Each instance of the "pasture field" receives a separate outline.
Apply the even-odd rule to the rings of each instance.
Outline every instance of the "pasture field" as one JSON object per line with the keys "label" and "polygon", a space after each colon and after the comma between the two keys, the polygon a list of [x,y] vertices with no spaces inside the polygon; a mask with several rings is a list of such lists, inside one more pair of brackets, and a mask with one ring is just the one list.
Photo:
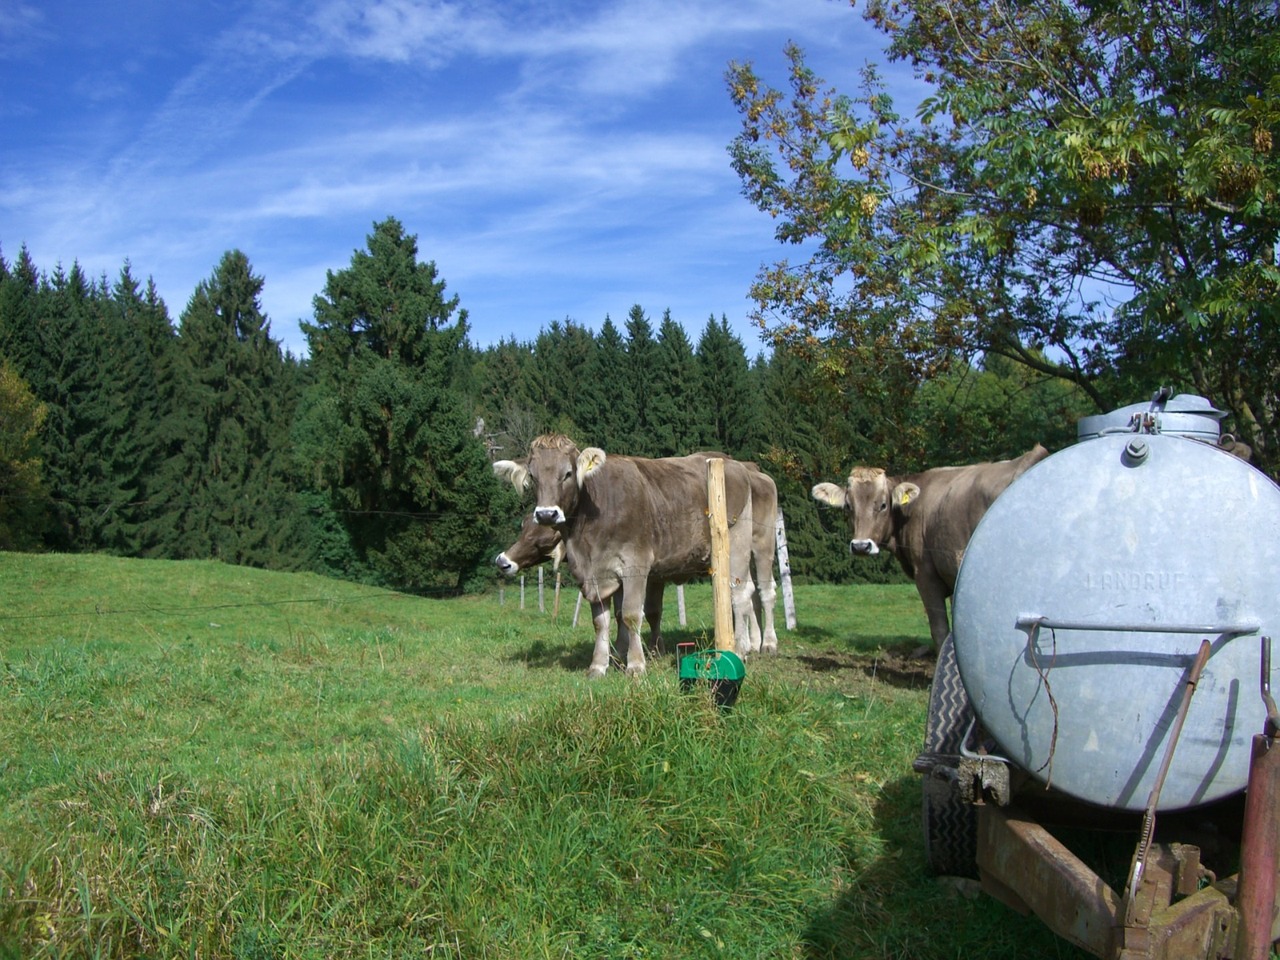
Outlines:
{"label": "pasture field", "polygon": [[[799,628],[780,631],[780,656],[750,663],[738,704],[720,713],[702,692],[681,693],[672,656],[653,658],[647,678],[588,681],[590,618],[571,626],[574,594],[566,591],[557,618],[538,610],[532,579],[521,610],[517,590],[446,600],[422,599],[312,576],[286,575],[202,562],[141,561],[89,556],[0,555],[0,957],[303,960],[337,958],[1077,958],[1083,955],[990,899],[968,899],[925,873],[919,822],[920,785],[910,766],[922,743],[930,665],[904,655],[929,635],[912,586],[796,587]],[[673,589],[666,610],[667,641],[705,640],[711,620],[710,587],[687,589],[688,626],[679,628]]]}

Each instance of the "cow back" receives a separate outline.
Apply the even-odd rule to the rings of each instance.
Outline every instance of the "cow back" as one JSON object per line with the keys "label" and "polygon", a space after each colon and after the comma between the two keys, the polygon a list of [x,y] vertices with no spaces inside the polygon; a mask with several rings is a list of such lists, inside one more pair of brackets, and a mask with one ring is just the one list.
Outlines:
{"label": "cow back", "polygon": [[[564,530],[568,561],[576,577],[596,579],[611,576],[654,576],[666,580],[679,580],[707,574],[710,556],[707,485],[707,457],[698,455],[676,458],[650,459],[613,455],[583,478],[575,510]],[[745,468],[732,461],[725,461],[726,504],[731,523],[750,510],[750,489]]]}

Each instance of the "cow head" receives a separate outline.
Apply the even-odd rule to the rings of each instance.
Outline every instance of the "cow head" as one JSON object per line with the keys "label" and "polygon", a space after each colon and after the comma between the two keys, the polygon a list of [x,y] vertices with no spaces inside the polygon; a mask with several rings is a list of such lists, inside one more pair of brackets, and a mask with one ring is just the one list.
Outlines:
{"label": "cow head", "polygon": [[527,465],[530,482],[535,492],[534,519],[540,524],[551,526],[562,526],[575,512],[581,488],[586,479],[604,464],[606,456],[602,449],[591,447],[580,452],[572,441],[562,435],[545,435],[534,440],[531,445]]}
{"label": "cow head", "polygon": [[919,486],[909,482],[899,483],[891,489],[890,480],[882,468],[854,467],[844,488],[832,483],[820,483],[812,488],[812,497],[821,503],[844,510],[851,531],[850,552],[856,555],[874,555],[891,539],[898,524],[909,515],[920,492]]}
{"label": "cow head", "polygon": [[554,567],[558,567],[563,555],[563,544],[560,532],[556,528],[539,524],[531,516],[524,519],[518,539],[495,558],[494,563],[505,576],[513,576],[520,570],[551,559]]}

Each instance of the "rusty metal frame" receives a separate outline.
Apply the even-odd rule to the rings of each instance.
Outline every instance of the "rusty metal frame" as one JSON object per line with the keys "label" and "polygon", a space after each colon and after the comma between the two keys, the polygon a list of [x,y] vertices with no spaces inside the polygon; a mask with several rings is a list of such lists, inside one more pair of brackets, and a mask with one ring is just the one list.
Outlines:
{"label": "rusty metal frame", "polygon": [[1198,848],[1186,844],[1154,844],[1133,907],[1044,827],[1015,807],[1004,809],[988,804],[978,806],[978,867],[984,891],[1019,912],[1035,914],[1056,934],[1104,960],[1175,960],[1232,957],[1238,917],[1232,903],[1235,892],[1235,878],[1199,888],[1208,875],[1200,865]]}

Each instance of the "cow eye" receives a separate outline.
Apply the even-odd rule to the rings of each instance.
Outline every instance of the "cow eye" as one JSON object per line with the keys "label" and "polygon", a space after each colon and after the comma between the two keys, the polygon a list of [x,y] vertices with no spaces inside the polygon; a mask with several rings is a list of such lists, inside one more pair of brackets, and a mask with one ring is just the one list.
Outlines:
{"label": "cow eye", "polygon": [[880,513],[886,510],[888,505],[886,501],[882,501],[878,509]]}

